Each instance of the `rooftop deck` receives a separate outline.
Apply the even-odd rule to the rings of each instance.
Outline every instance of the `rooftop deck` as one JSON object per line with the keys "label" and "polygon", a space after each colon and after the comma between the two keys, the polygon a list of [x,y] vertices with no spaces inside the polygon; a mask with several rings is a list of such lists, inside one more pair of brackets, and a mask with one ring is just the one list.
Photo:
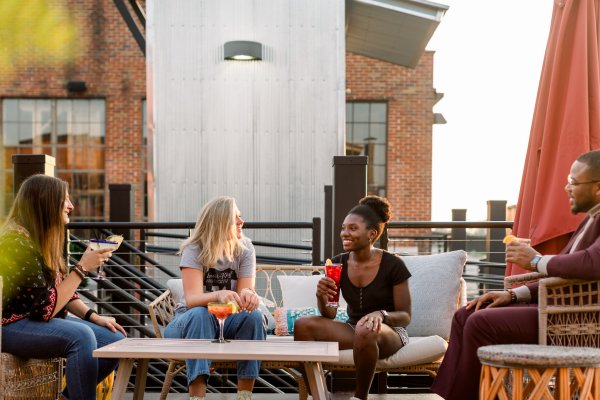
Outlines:
{"label": "rooftop deck", "polygon": [[[179,276],[177,250],[182,240],[188,236],[193,223],[74,223],[70,224],[69,250],[70,264],[74,263],[85,247],[85,238],[100,237],[125,230],[129,238],[106,264],[105,269],[108,279],[101,281],[88,280],[80,292],[84,300],[97,307],[102,314],[116,317],[130,331],[130,337],[153,337],[154,333],[148,315],[147,304],[164,292],[167,279]],[[464,247],[470,254],[463,276],[468,281],[468,296],[472,297],[495,285],[501,285],[503,272],[505,264],[495,259],[503,258],[503,247],[501,240],[510,222],[462,222],[440,223],[430,222],[390,223],[390,233],[384,245],[392,252],[415,254],[429,254]],[[248,223],[249,236],[253,238],[260,264],[267,265],[277,261],[287,264],[310,264],[314,254],[319,247],[309,243],[268,243],[257,239],[262,229],[272,229],[272,224],[258,223]],[[391,394],[370,397],[377,399],[436,400],[438,396],[427,393],[432,379],[426,376],[404,376],[391,373],[378,388]],[[255,399],[294,399],[298,396],[296,383],[283,370],[261,371],[261,379],[257,382]],[[147,399],[158,399],[167,364],[162,360],[151,360],[147,384]],[[226,372],[213,381],[209,398],[220,399],[236,398],[230,392],[235,390],[235,382],[230,381],[230,373]],[[342,374],[331,377],[330,388],[336,392],[333,399],[350,398],[348,391],[354,386],[349,378]],[[180,376],[173,384],[169,399],[187,399],[185,376]],[[310,223],[300,226],[296,223],[286,229],[308,229],[306,236],[320,237],[309,229]],[[483,231],[475,237],[466,229],[479,229]],[[500,250],[496,252],[494,248],[495,243]],[[272,287],[276,294],[279,287]],[[257,280],[257,286],[265,283]],[[442,233],[438,229],[449,229]]]}

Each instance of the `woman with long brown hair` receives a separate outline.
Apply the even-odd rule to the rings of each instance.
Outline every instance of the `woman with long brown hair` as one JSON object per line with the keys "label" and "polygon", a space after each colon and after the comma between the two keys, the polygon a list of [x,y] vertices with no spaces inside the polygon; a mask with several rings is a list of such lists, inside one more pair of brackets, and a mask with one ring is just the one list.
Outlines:
{"label": "woman with long brown hair", "polygon": [[[111,319],[100,316],[81,301],[75,292],[83,279],[111,256],[110,249],[98,250],[86,249],[78,263],[69,272],[63,255],[65,232],[65,226],[74,207],[69,197],[67,183],[57,178],[36,174],[22,182],[6,221],[0,232],[0,273],[3,278],[2,309],[2,351],[26,358],[66,357],[66,388],[62,395],[68,399],[96,399],[96,385],[116,368],[117,359],[97,359],[92,356],[93,350],[124,338],[125,332],[122,327]],[[76,317],[67,316],[68,312]]]}

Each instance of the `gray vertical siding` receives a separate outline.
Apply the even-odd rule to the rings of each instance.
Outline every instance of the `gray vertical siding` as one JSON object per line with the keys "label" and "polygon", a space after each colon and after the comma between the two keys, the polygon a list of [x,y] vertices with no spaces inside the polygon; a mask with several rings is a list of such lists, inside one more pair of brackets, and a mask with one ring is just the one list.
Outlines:
{"label": "gray vertical siding", "polygon": [[[155,218],[159,221],[194,220],[200,207],[210,198],[220,195],[235,196],[245,219],[255,221],[309,221],[315,216],[323,217],[323,186],[332,183],[332,156],[343,154],[345,95],[344,0],[149,0],[147,25],[149,118],[154,128],[152,137],[155,187]],[[223,44],[231,40],[249,40],[263,43],[263,61],[223,61]],[[310,238],[309,232],[292,235],[273,232],[249,234],[256,239],[292,241]]]}

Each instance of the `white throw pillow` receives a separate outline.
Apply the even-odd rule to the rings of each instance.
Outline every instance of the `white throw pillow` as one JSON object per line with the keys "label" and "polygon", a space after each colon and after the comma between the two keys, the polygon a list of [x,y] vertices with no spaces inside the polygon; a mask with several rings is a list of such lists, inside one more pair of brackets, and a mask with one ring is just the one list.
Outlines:
{"label": "white throw pillow", "polygon": [[310,275],[306,276],[294,275],[277,275],[281,290],[282,298],[282,306],[286,308],[292,308],[317,307],[316,296],[316,289],[318,282],[324,275]]}
{"label": "white throw pillow", "polygon": [[460,250],[451,252],[422,256],[401,256],[412,276],[409,280],[412,302],[412,314],[411,323],[407,326],[407,331],[410,337],[437,335],[445,339],[449,339],[452,318],[461,300],[461,279],[467,256],[465,251]]}
{"label": "white throw pillow", "polygon": [[171,291],[171,295],[179,309],[180,304],[181,306],[185,306],[184,292],[183,288],[182,279],[173,278],[167,281],[167,288]]}
{"label": "white throw pillow", "polygon": [[[310,307],[317,308],[316,291],[317,283],[324,276],[320,274],[318,275],[278,275],[277,277],[280,285],[282,296],[282,307],[289,308],[303,308]],[[347,303],[340,294],[340,308],[347,308]]]}

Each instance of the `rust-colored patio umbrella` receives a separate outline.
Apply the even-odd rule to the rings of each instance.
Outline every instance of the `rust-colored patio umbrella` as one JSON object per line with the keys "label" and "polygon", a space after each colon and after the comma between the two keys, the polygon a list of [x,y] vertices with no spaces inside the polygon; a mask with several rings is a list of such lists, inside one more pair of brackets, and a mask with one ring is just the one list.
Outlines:
{"label": "rust-colored patio umbrella", "polygon": [[[577,227],[584,215],[574,216],[570,213],[567,194],[564,189],[571,164],[581,154],[587,151],[600,148],[600,23],[599,0],[555,0],[548,42],[542,69],[517,207],[513,232],[517,237],[529,237],[533,246],[543,254],[557,254],[566,244],[571,234]],[[512,275],[528,272],[515,265],[508,265],[506,275]]]}

